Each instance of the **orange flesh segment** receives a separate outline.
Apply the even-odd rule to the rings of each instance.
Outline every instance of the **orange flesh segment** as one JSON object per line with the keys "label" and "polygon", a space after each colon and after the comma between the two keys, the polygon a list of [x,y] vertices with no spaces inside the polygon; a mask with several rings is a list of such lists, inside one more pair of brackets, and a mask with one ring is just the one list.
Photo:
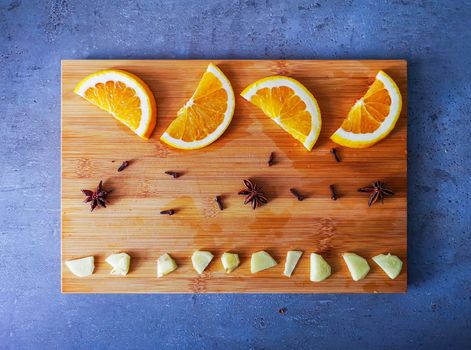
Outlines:
{"label": "orange flesh segment", "polygon": [[389,113],[391,102],[391,97],[381,81],[375,80],[366,93],[352,108],[349,113],[347,118],[343,122],[341,127],[346,131],[357,134],[364,133],[371,133],[378,129]]}
{"label": "orange flesh segment", "polygon": [[86,100],[106,111],[110,112],[118,119],[130,128],[135,130],[139,127],[142,113],[140,106],[141,102],[134,89],[127,86],[122,82],[107,81],[104,85],[103,83],[98,83],[93,87],[88,88],[85,92],[84,96]]}
{"label": "orange flesh segment", "polygon": [[265,88],[258,90],[256,94],[251,98],[251,102],[258,107],[268,116],[273,119],[279,118],[279,122],[287,129],[307,137],[311,131],[311,115],[306,109],[306,105],[296,94],[291,88],[284,86],[279,87]]}
{"label": "orange flesh segment", "polygon": [[216,130],[218,126],[222,124],[227,106],[228,96],[221,83],[211,72],[205,72],[192,98],[193,102],[186,106],[182,107],[177,113],[177,117],[170,125],[166,132],[175,139],[180,139],[186,142],[198,141],[203,139]]}

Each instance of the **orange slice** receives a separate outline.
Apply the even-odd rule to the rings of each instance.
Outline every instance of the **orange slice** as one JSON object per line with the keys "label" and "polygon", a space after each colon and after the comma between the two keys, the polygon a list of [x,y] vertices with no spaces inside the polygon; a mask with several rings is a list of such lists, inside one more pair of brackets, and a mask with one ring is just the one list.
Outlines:
{"label": "orange slice", "polygon": [[139,78],[133,74],[120,70],[104,70],[91,74],[78,83],[74,91],[77,94],[98,107],[110,113],[118,120],[125,125],[143,139],[149,138],[156,124],[156,103],[152,92],[146,84]]}
{"label": "orange slice", "polygon": [[306,149],[311,150],[318,138],[321,127],[321,114],[316,100],[312,94],[302,84],[296,80],[285,76],[272,76],[257,81],[248,86],[241,94],[243,98],[260,108],[263,112],[293,137],[297,140],[301,142]]}
{"label": "orange slice", "polygon": [[233,116],[235,104],[235,100],[233,91],[230,82],[220,69],[211,62],[199,83],[197,88],[193,95],[177,113],[177,117],[169,126],[165,132],[161,137],[162,141],[171,146],[182,149],[196,149],[204,147],[210,144],[216,140],[222,135],[229,125]]}
{"label": "orange slice", "polygon": [[331,136],[332,140],[340,145],[352,148],[365,148],[373,145],[387,136],[393,129],[400,115],[402,107],[402,99],[401,94],[395,82],[384,71],[379,71],[374,82],[363,97],[355,103],[351,110],[339,129]]}

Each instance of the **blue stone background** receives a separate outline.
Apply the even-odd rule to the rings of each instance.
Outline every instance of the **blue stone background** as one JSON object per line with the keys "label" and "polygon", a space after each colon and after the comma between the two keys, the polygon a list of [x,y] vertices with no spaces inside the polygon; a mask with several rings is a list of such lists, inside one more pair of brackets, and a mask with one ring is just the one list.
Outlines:
{"label": "blue stone background", "polygon": [[[56,1],[0,0],[0,349],[208,348],[246,348],[257,349],[302,348],[337,349],[345,346],[355,349],[462,349],[471,348],[471,212],[470,208],[471,130],[471,3],[467,1],[233,1],[172,1],[60,0]],[[404,58],[409,61],[409,291],[406,295],[60,295],[60,60],[88,58],[308,58],[313,59]],[[278,312],[279,308],[286,308],[285,315]]]}

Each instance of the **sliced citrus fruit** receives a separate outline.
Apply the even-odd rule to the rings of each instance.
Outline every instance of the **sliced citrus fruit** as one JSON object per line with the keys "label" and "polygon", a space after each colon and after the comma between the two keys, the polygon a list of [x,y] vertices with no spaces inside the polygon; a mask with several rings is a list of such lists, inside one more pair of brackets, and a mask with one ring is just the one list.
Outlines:
{"label": "sliced citrus fruit", "polygon": [[365,95],[359,100],[355,104],[351,109],[347,117],[343,122],[341,126],[331,137],[332,140],[340,145],[352,148],[365,148],[373,145],[388,135],[393,129],[400,115],[402,107],[402,99],[401,94],[395,82],[384,71],[379,71],[374,82],[369,88]]}
{"label": "sliced citrus fruit", "polygon": [[196,149],[204,147],[210,144],[216,140],[222,135],[229,125],[233,116],[235,104],[235,100],[233,91],[230,82],[220,69],[214,64],[210,63],[193,95],[177,113],[177,117],[169,126],[161,137],[162,141],[171,146],[182,149]]}
{"label": "sliced citrus fruit", "polygon": [[285,76],[273,76],[258,80],[250,85],[242,91],[241,96],[258,107],[268,116],[292,136],[303,144],[306,149],[311,150],[318,138],[321,127],[321,114],[316,100],[312,94],[302,84],[296,80]]}
{"label": "sliced citrus fruit", "polygon": [[138,77],[128,72],[120,70],[104,70],[91,74],[78,83],[74,91],[77,94],[98,107],[110,113],[118,120],[128,127],[139,136],[145,139],[149,138],[156,124],[156,103],[152,92],[146,84]]}

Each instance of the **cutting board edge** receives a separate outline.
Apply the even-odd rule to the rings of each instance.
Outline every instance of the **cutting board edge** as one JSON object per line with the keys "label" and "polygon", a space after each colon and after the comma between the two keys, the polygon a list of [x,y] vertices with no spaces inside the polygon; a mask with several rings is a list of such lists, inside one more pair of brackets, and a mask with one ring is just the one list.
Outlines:
{"label": "cutting board edge", "polygon": [[[315,62],[324,61],[357,61],[372,62],[370,61],[399,62],[405,64],[406,68],[406,82],[407,80],[407,73],[408,61],[405,59],[362,59],[358,60],[352,59],[332,60],[294,59],[290,60],[280,59],[254,59],[199,59],[195,60],[189,59],[180,60],[166,59],[142,59],[134,60],[120,59],[116,60],[110,59],[63,59],[61,62],[61,75],[65,64],[78,62],[103,61],[125,62],[140,61],[150,62],[154,61],[181,62],[187,62],[198,61],[202,62],[219,61],[241,62],[252,61],[317,61]],[[162,292],[158,291],[132,292],[119,291],[121,292],[105,291],[98,292],[90,292],[90,294],[201,294],[188,291]],[[63,118],[63,105],[61,102],[61,260],[63,251],[62,247],[63,233],[63,218],[62,177],[63,170],[62,166],[63,160],[63,130],[62,126]],[[243,294],[278,294],[282,293],[287,294],[331,294],[334,292],[309,292],[289,290],[290,291],[271,292],[247,291]],[[64,294],[83,294],[83,292],[70,291],[64,290],[63,265],[61,263],[61,292]],[[384,292],[380,292],[377,294],[402,294],[407,293],[408,287],[408,283],[406,280],[404,291]],[[202,294],[241,294],[240,292],[236,293],[228,291],[219,291],[217,292],[206,292]],[[369,292],[336,291],[335,294],[364,294]],[[406,161],[406,184],[407,186],[408,172]],[[61,96],[63,96],[62,87],[63,89],[63,81],[61,78]],[[407,149],[407,128],[405,129],[406,137],[406,151]],[[406,226],[406,243],[407,241],[407,224]],[[407,96],[407,90],[404,94]],[[405,114],[407,118],[407,110]],[[407,253],[407,245],[406,247],[406,255]],[[406,196],[407,199],[407,191]]]}

